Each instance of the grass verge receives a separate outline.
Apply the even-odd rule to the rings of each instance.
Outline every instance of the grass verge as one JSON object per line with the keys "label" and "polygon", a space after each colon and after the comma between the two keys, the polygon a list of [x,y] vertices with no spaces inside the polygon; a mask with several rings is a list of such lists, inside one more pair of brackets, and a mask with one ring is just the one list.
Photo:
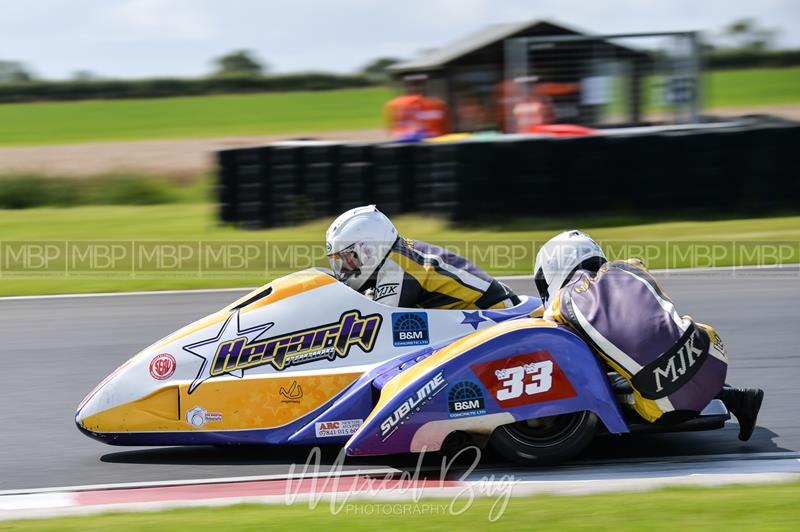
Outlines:
{"label": "grass verge", "polygon": [[279,134],[367,129],[381,127],[382,106],[395,93],[389,88],[368,88],[331,91],[202,96],[169,98],[13,104],[0,104],[0,145],[29,145],[121,140]]}
{"label": "grass verge", "polygon": [[704,88],[707,92],[705,102],[710,108],[789,104],[800,102],[800,66],[790,68],[768,68],[737,70],[723,70],[710,72],[706,77],[706,84]]}
{"label": "grass verge", "polygon": [[[10,104],[0,105],[0,145],[29,145],[121,140],[275,134],[287,134],[380,128],[383,105],[396,93],[392,88],[375,88],[312,92],[273,93],[120,100]],[[710,108],[800,103],[800,68],[767,68],[708,72],[705,82],[706,105]]]}
{"label": "grass verge", "polygon": [[185,202],[206,202],[210,197],[210,176],[185,177],[181,178],[146,175],[131,173],[116,173],[82,177],[69,177],[33,174],[0,174],[0,209],[23,209],[46,206],[63,207],[71,207],[85,205],[150,205]]}
{"label": "grass verge", "polygon": [[[545,495],[511,499],[505,511],[497,521],[489,522],[488,518],[496,499],[478,499],[459,515],[450,515],[448,511],[449,500],[423,500],[416,506],[412,503],[370,502],[354,501],[334,515],[329,504],[322,503],[312,511],[307,505],[284,506],[274,505],[242,505],[218,508],[195,508],[146,513],[121,513],[0,523],[0,529],[34,531],[45,530],[58,532],[98,530],[145,531],[167,529],[175,532],[199,530],[232,531],[303,529],[361,531],[488,530],[633,530],[673,531],[677,529],[698,530],[795,530],[800,517],[800,482],[785,484],[750,485],[703,488],[680,487],[640,493],[619,493],[570,497]],[[463,499],[453,507],[462,509]]]}
{"label": "grass verge", "polygon": [[[0,295],[12,295],[257,286],[288,272],[313,266],[326,266],[323,239],[329,220],[320,220],[295,227],[246,232],[216,223],[214,206],[204,203],[179,203],[166,205],[136,206],[98,206],[67,208],[39,208],[16,211],[0,210]],[[557,232],[574,226],[587,231],[600,241],[610,258],[641,257],[650,268],[719,266],[800,262],[800,216],[737,220],[665,221],[648,223],[640,219],[609,218],[548,220],[524,220],[473,227],[453,227],[440,219],[408,214],[394,219],[402,235],[443,245],[473,260],[494,275],[531,274],[537,247]],[[119,260],[111,264],[105,254],[113,246],[120,251]],[[174,256],[176,250],[186,250],[186,256]],[[88,250],[100,253],[99,261]]]}

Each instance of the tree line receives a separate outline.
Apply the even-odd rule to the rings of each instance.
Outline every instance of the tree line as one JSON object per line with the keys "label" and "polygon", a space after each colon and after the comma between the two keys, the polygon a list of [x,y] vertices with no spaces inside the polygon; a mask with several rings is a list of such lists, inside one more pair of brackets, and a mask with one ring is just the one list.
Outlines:
{"label": "tree line", "polygon": [[249,50],[236,50],[213,60],[214,69],[208,76],[197,78],[160,78],[133,80],[121,80],[105,79],[89,71],[83,70],[76,72],[68,81],[51,81],[39,79],[20,62],[12,61],[0,61],[0,103],[66,100],[133,98],[144,98],[281,91],[312,91],[367,87],[385,84],[388,80],[388,67],[400,60],[392,58],[380,58],[371,62],[355,74],[339,74],[324,72],[309,72],[285,74],[271,74],[269,65]]}
{"label": "tree line", "polygon": [[[214,67],[210,75],[198,79],[225,77],[266,77],[271,75],[270,65],[258,58],[256,54],[250,50],[240,49],[216,58],[212,62]],[[33,70],[21,62],[10,60],[0,60],[0,83],[22,83],[47,80],[39,79]],[[385,80],[388,76],[388,68],[402,60],[395,58],[382,57],[369,62],[362,68],[352,75],[346,75],[342,77],[353,76],[372,78],[378,81]],[[72,74],[70,81],[108,81],[108,79],[89,70],[78,70]],[[303,74],[294,73],[285,75],[280,77],[299,76]],[[331,76],[336,74],[325,74]]]}
{"label": "tree line", "polygon": [[[285,74],[272,74],[269,65],[250,50],[239,49],[212,60],[213,69],[207,76],[196,78],[162,78],[135,80],[111,80],[87,70],[76,71],[69,81],[51,81],[38,79],[34,72],[19,61],[0,60],[0,102],[9,102],[106,98],[138,98],[244,92],[276,91],[326,90],[384,85],[390,80],[390,67],[402,60],[392,57],[375,58],[354,74],[339,74],[320,72]],[[761,26],[754,18],[735,20],[718,31],[704,34],[703,45],[703,64],[708,69],[719,69],[800,66],[800,50],[777,50],[775,46],[778,30]]]}

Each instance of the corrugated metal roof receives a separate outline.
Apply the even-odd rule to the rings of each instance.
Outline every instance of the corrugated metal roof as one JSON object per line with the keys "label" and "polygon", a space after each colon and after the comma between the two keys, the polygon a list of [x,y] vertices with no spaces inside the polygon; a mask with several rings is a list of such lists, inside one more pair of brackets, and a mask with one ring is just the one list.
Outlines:
{"label": "corrugated metal roof", "polygon": [[494,24],[449,44],[413,59],[391,66],[390,70],[396,72],[430,70],[436,69],[467,54],[507,38],[538,25],[545,25],[560,28],[569,31],[574,31],[559,25],[539,20],[530,20],[523,22],[499,24]]}

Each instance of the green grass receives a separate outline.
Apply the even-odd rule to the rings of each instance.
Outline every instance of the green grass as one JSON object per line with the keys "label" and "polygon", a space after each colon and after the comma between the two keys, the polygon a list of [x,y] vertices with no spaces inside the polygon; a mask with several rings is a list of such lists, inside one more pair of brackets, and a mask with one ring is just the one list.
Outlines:
{"label": "green grass", "polygon": [[[296,227],[254,231],[245,231],[217,224],[215,206],[203,203],[178,203],[152,206],[100,206],[65,208],[40,208],[17,211],[0,210],[0,295],[255,286],[294,270],[316,265],[326,265],[323,248],[324,233],[330,220],[321,220]],[[516,220],[512,223],[453,228],[441,219],[416,216],[398,216],[395,221],[402,235],[448,246],[471,259],[494,274],[531,274],[537,246],[557,232],[572,227],[580,227],[599,239],[611,258],[642,257],[651,268],[766,263],[800,263],[800,216],[740,220],[648,222],[631,218],[608,218],[561,220]],[[204,255],[195,253],[178,269],[137,268],[136,276],[130,273],[138,248],[152,246],[156,240],[162,243],[177,241],[198,250],[204,245],[243,246],[258,242],[258,252],[248,268],[227,268],[219,262],[199,268]],[[71,266],[69,276],[63,272],[71,257],[70,246],[88,246],[87,240],[99,244],[117,243],[126,246],[127,261],[110,271]],[[9,251],[20,242],[45,241],[58,248],[53,260],[41,270],[29,268]],[[300,250],[294,261],[276,254],[287,249]],[[314,246],[307,255],[305,247],[291,248],[295,242]]]}
{"label": "green grass", "polygon": [[779,68],[715,71],[706,76],[706,104],[712,108],[800,103],[800,67],[792,68]]}
{"label": "green grass", "polygon": [[203,96],[153,99],[34,103],[0,105],[0,145],[67,143],[93,141],[273,134],[286,134],[376,128],[381,126],[382,107],[394,94],[389,88],[369,88],[332,91]]}
{"label": "green grass", "polygon": [[[412,511],[414,503],[368,502],[351,502],[336,515],[332,514],[330,504],[322,503],[313,510],[306,505],[243,505],[228,507],[180,509],[150,513],[118,513],[37,520],[1,522],[0,529],[34,531],[44,530],[57,532],[115,530],[135,531],[170,530],[174,532],[204,530],[226,531],[287,530],[365,531],[492,530],[613,530],[617,531],[732,530],[796,530],[800,517],[800,483],[748,485],[713,488],[672,488],[651,492],[578,496],[559,496],[543,495],[525,498],[512,498],[501,518],[489,523],[488,516],[496,499],[478,499],[461,515],[448,515],[449,500],[423,500],[418,506],[442,504],[439,515]],[[371,515],[364,515],[369,507],[373,508]]]}
{"label": "green grass", "polygon": [[67,207],[86,205],[149,205],[185,202],[207,202],[211,197],[211,179],[209,175],[202,175],[191,177],[165,176],[157,176],[132,173],[118,173],[81,177],[73,177],[31,174],[0,174],[0,209],[23,209],[48,206]]}
{"label": "green grass", "polygon": [[[48,144],[141,139],[273,134],[301,135],[327,131],[380,128],[383,105],[393,96],[394,90],[387,88],[369,88],[319,92],[303,92],[205,96],[155,99],[10,104],[0,105],[0,145]],[[800,103],[800,68],[777,68],[709,72],[706,81],[706,103],[708,108]]]}

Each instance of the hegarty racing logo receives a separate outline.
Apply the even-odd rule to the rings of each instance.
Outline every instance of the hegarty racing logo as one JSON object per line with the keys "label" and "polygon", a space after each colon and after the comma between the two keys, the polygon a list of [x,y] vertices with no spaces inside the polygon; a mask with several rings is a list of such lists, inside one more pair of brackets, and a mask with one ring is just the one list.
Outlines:
{"label": "hegarty racing logo", "polygon": [[430,343],[428,320],[427,312],[405,312],[401,313],[392,313],[393,345],[397,347],[401,346],[418,345],[426,345]]}
{"label": "hegarty racing logo", "polygon": [[447,382],[444,380],[443,373],[440,371],[395,409],[391,416],[384,420],[380,425],[381,431],[381,439],[384,441],[396,431],[399,425],[403,420],[407,420],[417,411],[434,397],[447,386]]}
{"label": "hegarty racing logo", "polygon": [[213,377],[239,370],[244,370],[271,364],[278,370],[283,370],[286,366],[307,363],[322,359],[333,360],[337,357],[346,357],[353,346],[358,346],[365,352],[371,351],[378,335],[382,319],[380,313],[362,317],[356,309],[344,313],[337,322],[280,336],[248,343],[247,337],[239,337],[220,344],[213,358],[209,375]]}

